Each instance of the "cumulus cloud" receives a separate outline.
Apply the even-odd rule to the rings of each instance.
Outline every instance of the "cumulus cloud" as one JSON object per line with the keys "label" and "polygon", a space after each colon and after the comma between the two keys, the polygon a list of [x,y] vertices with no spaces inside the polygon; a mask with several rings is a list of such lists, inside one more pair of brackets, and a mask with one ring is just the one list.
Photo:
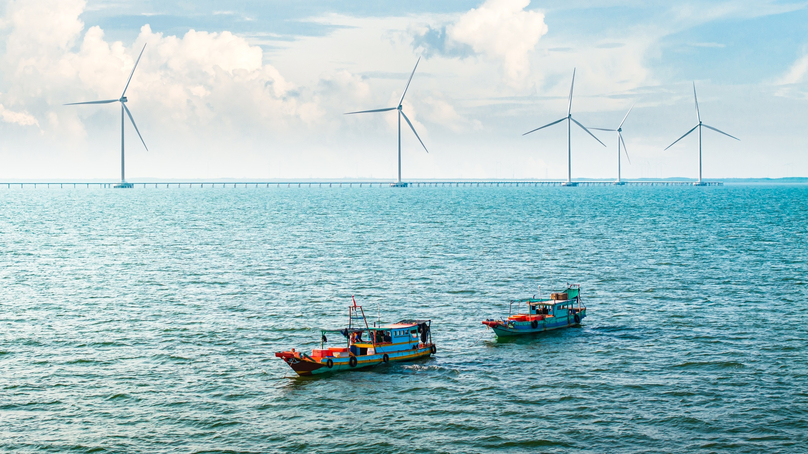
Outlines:
{"label": "cumulus cloud", "polygon": [[489,59],[501,62],[506,79],[511,83],[518,84],[530,74],[530,56],[541,38],[548,30],[542,13],[524,9],[530,4],[530,0],[488,0],[478,8],[474,8],[465,13],[452,23],[436,29],[429,27],[415,31],[414,45],[421,48],[426,54],[439,53],[454,57],[463,57],[471,54],[482,55]]}
{"label": "cumulus cloud", "polygon": [[5,111],[3,119],[19,123],[37,117],[50,119],[48,124],[58,132],[80,137],[86,136],[83,129],[65,117],[85,118],[96,113],[101,106],[62,107],[63,103],[103,99],[113,99],[119,96],[142,47],[146,43],[146,50],[127,92],[129,105],[139,122],[152,120],[151,129],[197,128],[211,126],[217,129],[256,130],[255,125],[283,128],[291,123],[307,124],[317,120],[323,113],[312,98],[304,99],[295,85],[285,79],[275,67],[264,62],[262,49],[229,32],[210,32],[191,30],[182,36],[167,36],[152,31],[149,25],[143,25],[135,41],[130,45],[108,41],[100,27],[92,26],[85,30],[84,23],[79,19],[86,5],[85,0],[28,0],[9,2],[6,9],[6,50],[0,61],[9,89],[4,99],[11,105],[25,105],[32,114]]}
{"label": "cumulus cloud", "polygon": [[524,10],[529,4],[530,0],[489,0],[479,8],[473,9],[466,13],[453,25],[447,28],[447,33],[452,40],[470,45],[478,53],[503,60],[507,76],[515,81],[521,79],[529,75],[529,54],[535,47],[539,40],[548,30],[542,13]]}

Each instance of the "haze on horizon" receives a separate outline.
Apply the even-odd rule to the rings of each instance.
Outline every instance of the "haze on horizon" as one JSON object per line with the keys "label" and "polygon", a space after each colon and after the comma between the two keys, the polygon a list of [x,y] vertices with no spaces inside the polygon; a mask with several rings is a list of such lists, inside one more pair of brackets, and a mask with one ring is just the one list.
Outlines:
{"label": "haze on horizon", "polygon": [[[697,177],[698,137],[692,134],[667,151],[662,150],[696,123],[691,84],[695,80],[703,121],[740,138],[741,142],[704,132],[704,178],[808,177],[808,131],[804,126],[808,104],[808,4],[778,1],[681,2],[513,0],[414,2],[291,2],[278,0],[229,2],[226,11],[215,1],[12,0],[0,4],[0,180],[117,179],[120,171],[120,110],[117,105],[67,106],[63,103],[117,98],[144,43],[148,45],[127,94],[130,108],[150,151],[144,151],[131,124],[126,128],[126,179],[311,178],[396,178],[396,113],[345,117],[347,110],[382,108],[396,103],[417,57],[423,56],[403,106],[430,152],[424,153],[413,134],[402,134],[402,179],[465,178],[566,178],[566,130],[561,124],[525,137],[521,134],[565,115],[571,72],[576,67],[574,117],[588,127],[614,128],[634,101],[638,102],[622,129],[632,164],[623,161],[622,178]],[[608,149],[573,129],[573,178],[615,178],[617,146],[611,133],[596,133]]]}

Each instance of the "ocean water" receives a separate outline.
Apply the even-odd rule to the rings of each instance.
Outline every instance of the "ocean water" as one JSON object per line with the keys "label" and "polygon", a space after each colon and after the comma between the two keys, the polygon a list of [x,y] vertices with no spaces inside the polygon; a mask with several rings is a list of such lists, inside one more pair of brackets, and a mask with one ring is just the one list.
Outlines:
{"label": "ocean water", "polygon": [[[721,187],[358,188],[2,189],[0,199],[0,450],[15,452],[741,452],[806,452],[808,437],[808,330],[805,318],[808,272],[808,186],[729,185]],[[300,379],[273,352],[291,348],[308,349],[319,345],[319,328],[344,325],[352,294],[374,319],[431,318],[438,353],[431,359],[327,376]],[[479,321],[508,314],[508,300],[561,289],[567,283],[580,283],[588,314],[582,326],[525,338],[498,341]]]}

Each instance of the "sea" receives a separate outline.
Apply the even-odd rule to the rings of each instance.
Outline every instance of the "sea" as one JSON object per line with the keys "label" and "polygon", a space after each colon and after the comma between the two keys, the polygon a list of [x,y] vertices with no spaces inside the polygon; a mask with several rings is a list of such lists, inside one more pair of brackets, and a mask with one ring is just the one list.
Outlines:
{"label": "sea", "polygon": [[[139,453],[409,453],[662,452],[803,453],[808,451],[808,302],[808,185],[729,184],[716,187],[605,186],[559,187],[267,187],[106,189],[98,188],[0,188],[0,451],[10,452]],[[344,328],[353,296],[371,320],[386,323],[408,318],[431,319],[437,353],[429,359],[315,377],[298,377],[274,352],[320,348],[320,328]],[[547,295],[578,283],[588,315],[580,326],[521,338],[499,339],[480,321],[507,316],[512,299]],[[330,336],[328,347],[345,342]]]}

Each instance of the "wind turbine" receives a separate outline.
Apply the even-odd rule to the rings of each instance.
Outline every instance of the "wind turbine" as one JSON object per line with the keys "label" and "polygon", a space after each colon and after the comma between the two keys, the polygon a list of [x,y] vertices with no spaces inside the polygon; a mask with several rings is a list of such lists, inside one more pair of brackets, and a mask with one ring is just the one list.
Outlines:
{"label": "wind turbine", "polygon": [[617,141],[618,145],[617,152],[617,167],[618,173],[617,180],[613,183],[616,185],[624,185],[625,183],[621,181],[621,158],[620,154],[621,148],[621,142],[624,151],[628,160],[630,165],[630,160],[624,140],[622,136],[622,126],[634,106],[632,105],[620,123],[617,129],[592,128],[592,129],[604,131],[617,132],[618,139]]}
{"label": "wind turbine", "polygon": [[97,104],[105,104],[117,102],[121,102],[121,183],[114,186],[116,188],[130,188],[134,187],[131,183],[127,183],[125,179],[124,150],[124,126],[125,122],[124,113],[129,117],[140,139],[147,151],[149,151],[136,125],[131,113],[125,104],[128,100],[125,95],[139,61],[145,49],[145,44],[132,70],[120,98],[118,99],[83,102],[64,104],[67,105]]}
{"label": "wind turbine", "polygon": [[693,81],[693,87],[695,104],[697,116],[698,124],[666,148],[664,149],[666,150],[670,148],[679,141],[691,133],[697,128],[699,129],[699,179],[693,186],[704,186],[705,184],[702,180],[702,127],[705,127],[734,139],[740,141],[738,138],[705,124],[701,121],[697,98],[695,84]]}
{"label": "wind turbine", "polygon": [[420,62],[420,56],[417,61],[397,106],[395,107],[345,113],[345,115],[365,113],[383,112],[397,110],[398,112],[398,177],[397,182],[390,185],[392,187],[407,187],[407,183],[403,183],[401,180],[401,117],[403,116],[417,138],[428,154],[428,150],[420,138],[411,122],[402,110],[402,103],[419,62]]}
{"label": "wind turbine", "polygon": [[561,122],[567,119],[568,166],[568,178],[566,182],[561,185],[567,186],[577,186],[577,183],[573,183],[571,180],[571,143],[570,139],[571,135],[571,123],[573,122],[580,127],[605,147],[606,145],[602,142],[584,126],[572,117],[571,112],[575,73],[575,68],[573,73],[568,106],[568,112],[567,116],[563,118],[543,126],[527,132],[523,134],[523,136],[553,125]]}

